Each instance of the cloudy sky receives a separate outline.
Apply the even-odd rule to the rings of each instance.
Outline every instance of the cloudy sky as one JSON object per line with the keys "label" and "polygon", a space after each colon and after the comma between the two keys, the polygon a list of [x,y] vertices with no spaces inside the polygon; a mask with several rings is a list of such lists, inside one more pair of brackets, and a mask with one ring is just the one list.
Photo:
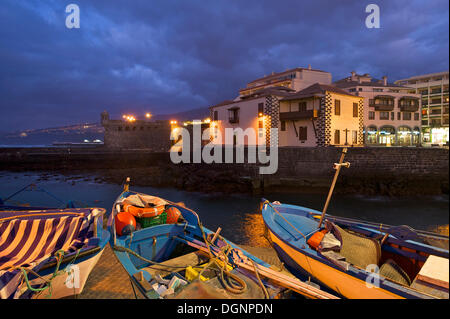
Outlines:
{"label": "cloudy sky", "polygon": [[[448,70],[449,42],[449,5],[447,0],[418,1],[370,1],[242,0],[127,0],[95,0],[85,1],[65,0],[31,1],[3,0],[0,5],[0,105],[2,112],[0,120],[0,131],[13,131],[22,129],[50,127],[76,123],[98,121],[100,112],[106,109],[115,117],[126,112],[164,114],[207,106],[236,96],[238,90],[257,77],[289,68],[310,66],[331,72],[334,80],[347,76],[351,70],[379,77],[387,74],[389,81],[414,75]],[[369,29],[365,27],[366,6],[371,3],[379,4],[381,14],[381,29]],[[80,29],[69,29],[65,27],[66,8],[72,2],[80,7]]]}

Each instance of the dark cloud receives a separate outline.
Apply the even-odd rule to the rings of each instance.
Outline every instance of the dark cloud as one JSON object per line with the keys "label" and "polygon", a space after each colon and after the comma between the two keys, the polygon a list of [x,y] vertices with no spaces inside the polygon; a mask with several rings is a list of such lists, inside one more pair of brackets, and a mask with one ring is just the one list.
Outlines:
{"label": "dark cloud", "polygon": [[[380,77],[386,75],[392,80],[413,75],[448,70],[448,1],[377,1],[381,11],[381,29],[367,29],[364,22],[366,17],[364,1],[258,1],[254,0],[238,1],[165,0],[161,1],[63,1],[57,0],[44,2],[6,0],[0,4],[0,102],[3,116],[0,123],[3,131],[97,121],[101,111],[105,109],[117,117],[124,112],[142,113],[149,110],[155,113],[170,113],[210,105],[224,99],[233,98],[248,81],[272,72],[310,64],[314,67],[331,72],[335,80],[345,76],[352,70]],[[65,6],[72,2],[79,5],[81,13],[81,28],[68,30],[65,26]]]}

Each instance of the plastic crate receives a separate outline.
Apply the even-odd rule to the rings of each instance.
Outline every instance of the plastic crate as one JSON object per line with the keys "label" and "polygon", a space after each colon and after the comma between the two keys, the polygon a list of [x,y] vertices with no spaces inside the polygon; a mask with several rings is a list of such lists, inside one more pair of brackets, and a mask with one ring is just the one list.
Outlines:
{"label": "plastic crate", "polygon": [[167,215],[167,214],[164,210],[164,212],[158,215],[158,216],[146,218],[136,218],[137,222],[141,225],[142,228],[146,228],[158,225],[164,224],[166,223]]}

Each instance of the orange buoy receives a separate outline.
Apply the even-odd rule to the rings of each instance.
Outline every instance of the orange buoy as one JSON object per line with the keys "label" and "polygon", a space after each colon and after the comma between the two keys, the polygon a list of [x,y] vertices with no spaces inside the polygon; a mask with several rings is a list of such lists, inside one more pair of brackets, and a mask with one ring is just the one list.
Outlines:
{"label": "orange buoy", "polygon": [[165,211],[167,214],[166,220],[166,224],[173,224],[177,223],[178,220],[182,214],[178,208],[171,206],[172,207],[168,207]]}
{"label": "orange buoy", "polygon": [[136,230],[136,221],[133,215],[128,212],[119,212],[115,217],[115,227],[116,231],[119,236],[132,234],[131,233]]}

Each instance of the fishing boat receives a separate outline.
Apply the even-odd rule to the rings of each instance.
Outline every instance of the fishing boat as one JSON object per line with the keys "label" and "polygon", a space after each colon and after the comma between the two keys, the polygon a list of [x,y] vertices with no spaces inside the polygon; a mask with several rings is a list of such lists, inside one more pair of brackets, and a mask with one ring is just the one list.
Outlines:
{"label": "fishing boat", "polygon": [[329,215],[326,211],[340,168],[349,167],[349,163],[342,163],[347,149],[344,149],[339,163],[335,165],[336,173],[323,211],[321,212],[305,207],[273,202],[263,199],[260,208],[269,239],[280,258],[291,272],[302,278],[310,278],[324,288],[335,292],[340,296],[347,298],[373,298],[380,299],[403,298],[448,298],[449,282],[448,276],[449,266],[448,236],[431,232],[416,230],[404,225],[394,226]]}
{"label": "fishing boat", "polygon": [[[61,298],[80,294],[91,271],[99,259],[109,240],[109,232],[103,229],[103,217],[106,209],[98,208],[67,208],[61,209],[55,208],[11,205],[6,200],[0,204],[0,299],[20,299]],[[15,193],[24,191],[27,187]]]}
{"label": "fishing boat", "polygon": [[240,248],[220,235],[221,228],[214,232],[203,226],[198,215],[183,204],[129,190],[128,179],[123,191],[115,202],[108,220],[108,228],[111,234],[110,244],[117,258],[129,276],[136,297],[136,290],[146,299],[181,299],[280,298],[290,289],[312,298],[335,298],[295,278],[285,276],[263,261]]}

